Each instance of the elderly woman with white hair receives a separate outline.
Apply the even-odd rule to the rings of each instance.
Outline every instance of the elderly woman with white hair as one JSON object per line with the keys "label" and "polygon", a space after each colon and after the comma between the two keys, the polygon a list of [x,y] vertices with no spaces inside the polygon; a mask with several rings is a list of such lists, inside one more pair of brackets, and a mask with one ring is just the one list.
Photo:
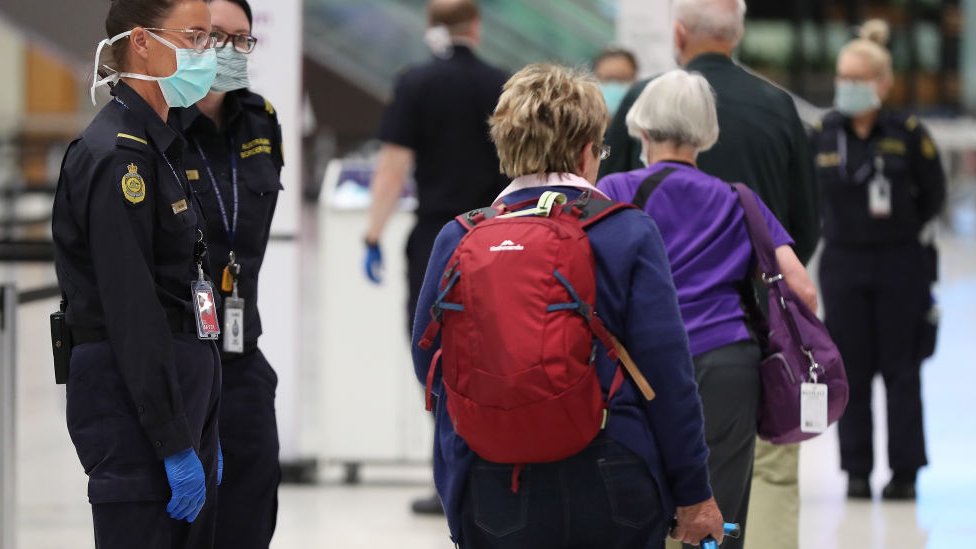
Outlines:
{"label": "elderly woman with white hair", "polygon": [[[744,522],[747,514],[760,393],[759,367],[761,352],[747,323],[740,291],[754,275],[755,259],[742,208],[731,184],[696,169],[697,156],[717,142],[719,132],[714,95],[703,76],[676,69],[650,82],[626,116],[630,134],[641,141],[645,168],[608,176],[599,181],[598,188],[613,199],[634,203],[645,210],[657,223],[669,259],[694,362],[695,374],[704,409],[706,441],[710,449],[709,464],[710,478],[718,505],[725,519]],[[767,226],[777,248],[776,255],[788,284],[815,310],[816,306],[815,287],[793,250],[791,237],[760,199]],[[743,547],[743,538],[727,541],[724,547]]]}

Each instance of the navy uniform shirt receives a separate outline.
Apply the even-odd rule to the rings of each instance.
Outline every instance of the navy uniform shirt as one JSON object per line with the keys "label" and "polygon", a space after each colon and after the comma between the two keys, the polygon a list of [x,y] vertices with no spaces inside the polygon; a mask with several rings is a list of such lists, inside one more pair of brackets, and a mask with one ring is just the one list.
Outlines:
{"label": "navy uniform shirt", "polygon": [[484,63],[466,46],[454,45],[452,57],[445,59],[437,58],[401,73],[396,82],[392,102],[384,112],[378,136],[384,142],[402,146],[414,151],[419,217],[447,218],[491,203],[508,182],[500,173],[497,154],[489,136],[488,119],[493,112],[508,76],[505,72]]}
{"label": "navy uniform shirt", "polygon": [[[686,70],[701,73],[715,90],[720,133],[716,146],[698,156],[698,168],[704,172],[730,182],[742,182],[754,189],[795,240],[795,251],[804,264],[815,251],[819,238],[820,221],[816,180],[806,133],[790,94],[744,69],[727,56],[711,53],[696,57],[687,65]],[[625,121],[626,115],[649,81],[642,81],[634,85],[625,98],[607,133],[607,143],[613,148],[610,158],[601,164],[600,176],[640,168],[640,142],[629,136]]]}
{"label": "navy uniform shirt", "polygon": [[[228,262],[232,250],[240,266],[239,296],[245,300],[245,345],[252,348],[263,331],[257,306],[258,294],[258,275],[263,262],[270,234],[270,226],[281,187],[280,174],[283,164],[281,132],[274,107],[261,96],[244,89],[226,93],[222,108],[222,127],[218,129],[213,121],[194,107],[170,110],[170,123],[184,134],[187,141],[183,162],[187,178],[206,214],[209,239],[209,258],[212,270],[219,276]],[[237,170],[238,213],[233,243],[226,228],[234,226],[233,164]],[[225,208],[222,212],[220,205],[221,199]]]}
{"label": "navy uniform shirt", "polygon": [[[944,205],[946,193],[946,180],[936,147],[928,133],[915,116],[883,110],[866,140],[855,134],[848,118],[836,112],[828,113],[812,137],[823,206],[823,231],[825,239],[830,243],[856,245],[899,244],[917,240],[923,225],[937,215]],[[891,217],[879,218],[870,215],[868,187],[876,172],[875,158],[881,156],[884,175],[891,183]]]}
{"label": "navy uniform shirt", "polygon": [[153,109],[129,86],[120,82],[113,91],[115,99],[105,106],[79,138],[71,143],[64,158],[53,208],[53,235],[58,283],[67,298],[66,320],[73,332],[96,334],[94,339],[108,339],[143,428],[160,458],[193,446],[175,370],[171,333],[195,331],[190,285],[197,277],[194,248],[203,225],[203,216],[182,175],[182,138],[164,123]]}

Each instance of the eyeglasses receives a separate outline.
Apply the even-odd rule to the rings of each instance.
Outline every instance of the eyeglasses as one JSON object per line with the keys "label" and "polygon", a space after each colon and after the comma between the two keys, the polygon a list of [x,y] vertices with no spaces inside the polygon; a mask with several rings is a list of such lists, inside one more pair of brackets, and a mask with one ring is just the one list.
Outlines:
{"label": "eyeglasses", "polygon": [[603,144],[599,145],[593,144],[592,147],[593,154],[599,157],[600,160],[607,160],[609,157],[611,152],[611,148],[608,144]]}
{"label": "eyeglasses", "polygon": [[234,49],[239,52],[245,54],[251,53],[254,49],[258,40],[255,37],[248,34],[230,34],[220,31],[214,31],[212,34],[216,40],[215,47],[223,49],[230,42],[232,42]]}
{"label": "eyeglasses", "polygon": [[199,53],[209,49],[214,48],[217,42],[217,38],[214,33],[209,32],[197,29],[181,29],[151,28],[146,27],[145,30],[150,31],[172,32],[181,33],[189,37],[192,49]]}

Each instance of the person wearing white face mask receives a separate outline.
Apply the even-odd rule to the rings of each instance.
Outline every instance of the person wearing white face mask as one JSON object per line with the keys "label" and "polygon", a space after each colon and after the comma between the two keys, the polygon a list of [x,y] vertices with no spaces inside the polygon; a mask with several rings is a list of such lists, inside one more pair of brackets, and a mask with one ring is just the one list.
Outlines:
{"label": "person wearing white face mask", "polygon": [[885,48],[889,29],[884,21],[871,20],[862,27],[861,36],[844,46],[837,61],[835,110],[827,114],[813,138],[821,195],[825,247],[819,268],[827,326],[845,361],[850,387],[850,401],[839,425],[841,466],[848,474],[848,498],[872,498],[869,478],[873,468],[872,382],[876,374],[882,374],[887,392],[888,459],[893,475],[881,495],[888,500],[915,500],[916,474],[926,463],[920,382],[921,363],[934,349],[934,332],[929,317],[933,304],[929,288],[938,274],[935,247],[919,242],[924,226],[940,212],[945,200],[945,178],[936,147],[918,118],[882,107],[893,85],[892,59]]}
{"label": "person wearing white face mask", "polygon": [[209,94],[192,108],[171,110],[169,123],[188,140],[183,162],[189,184],[205,213],[210,236],[208,257],[214,272],[223,272],[220,289],[223,296],[220,315],[223,331],[220,342],[223,376],[220,416],[221,442],[227,476],[220,488],[220,503],[217,514],[216,549],[268,549],[276,526],[278,485],[281,477],[275,407],[277,375],[257,345],[262,329],[258,308],[258,278],[268,244],[270,227],[281,187],[280,174],[283,164],[281,131],[274,108],[263,97],[249,90],[248,59],[258,42],[252,34],[252,12],[247,0],[213,0],[210,4],[212,22],[217,41],[217,76]]}
{"label": "person wearing white face mask", "polygon": [[[216,420],[221,386],[220,360],[214,344],[219,329],[213,309],[215,291],[208,277],[204,216],[187,183],[182,164],[183,139],[166,124],[170,107],[191,105],[206,94],[215,78],[216,58],[207,3],[199,0],[114,0],[105,19],[108,38],[98,45],[95,64],[107,78],[95,81],[91,90],[108,83],[113,97],[65,154],[54,202],[52,225],[59,285],[63,293],[61,333],[71,352],[60,373],[67,373],[67,427],[87,476],[96,544],[101,549],[160,549],[212,547],[216,514],[216,490],[222,472]],[[101,54],[110,52],[112,57],[102,65]]]}

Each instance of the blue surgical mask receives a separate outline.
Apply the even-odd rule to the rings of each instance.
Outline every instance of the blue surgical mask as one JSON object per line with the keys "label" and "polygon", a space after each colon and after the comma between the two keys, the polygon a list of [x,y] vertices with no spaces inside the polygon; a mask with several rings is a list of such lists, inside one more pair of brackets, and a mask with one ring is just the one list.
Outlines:
{"label": "blue surgical mask", "polygon": [[248,64],[248,56],[228,45],[216,51],[217,63],[217,75],[211,90],[218,92],[227,92],[249,88],[250,86],[247,68]]}
{"label": "blue surgical mask", "polygon": [[614,81],[601,83],[600,87],[609,111],[610,115],[614,115],[619,108],[630,86],[628,83]]}
{"label": "blue surgical mask", "polygon": [[868,81],[837,79],[835,95],[835,107],[838,112],[846,116],[857,116],[879,108],[882,103],[877,93],[875,83]]}
{"label": "blue surgical mask", "polygon": [[95,80],[91,88],[92,103],[95,103],[94,92],[97,87],[115,82],[124,77],[157,82],[169,107],[189,107],[205,97],[209,92],[216,76],[217,61],[215,52],[211,47],[201,53],[191,49],[178,48],[168,41],[151,32],[145,31],[152,37],[175,51],[177,64],[176,72],[166,77],[158,77],[132,73],[117,72],[103,79],[98,80],[97,71],[101,51],[104,47],[130,35],[132,31],[128,31],[111,38],[100,42],[96,52],[95,67]]}

